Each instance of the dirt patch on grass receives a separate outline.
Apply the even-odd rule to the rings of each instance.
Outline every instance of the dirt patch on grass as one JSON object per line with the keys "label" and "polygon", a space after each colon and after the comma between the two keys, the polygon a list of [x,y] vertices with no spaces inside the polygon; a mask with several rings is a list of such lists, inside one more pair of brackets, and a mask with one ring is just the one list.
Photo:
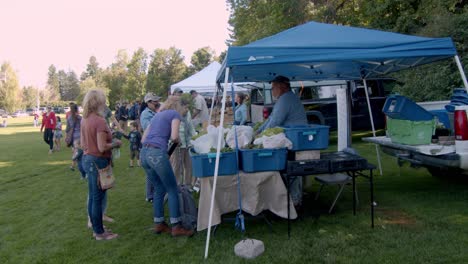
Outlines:
{"label": "dirt patch on grass", "polygon": [[410,216],[406,213],[404,211],[400,211],[395,209],[381,209],[375,210],[379,213],[378,214],[382,219],[383,224],[399,225],[412,227],[416,225],[417,223],[416,219]]}

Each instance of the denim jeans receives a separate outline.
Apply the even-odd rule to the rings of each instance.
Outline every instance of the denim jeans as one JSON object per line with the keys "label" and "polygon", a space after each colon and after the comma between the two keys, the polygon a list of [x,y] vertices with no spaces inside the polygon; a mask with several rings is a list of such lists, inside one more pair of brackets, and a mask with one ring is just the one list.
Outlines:
{"label": "denim jeans", "polygon": [[90,217],[92,224],[94,233],[98,234],[102,234],[104,231],[102,220],[103,211],[102,204],[105,194],[106,190],[101,190],[98,185],[98,173],[97,168],[101,169],[107,166],[109,162],[109,159],[90,155],[84,155],[82,160],[83,164],[82,164],[88,177],[88,187],[89,191],[88,196],[88,214]]}
{"label": "denim jeans", "polygon": [[44,136],[44,140],[49,146],[50,150],[52,150],[54,145],[53,138],[54,133],[52,129],[48,128],[45,128],[43,138]]}
{"label": "denim jeans", "polygon": [[154,222],[159,223],[164,222],[164,197],[167,192],[168,198],[170,219],[170,223],[173,224],[180,222],[179,201],[177,183],[169,159],[168,154],[161,149],[144,146],[140,153],[140,160],[144,169],[155,189],[153,198],[154,216]]}

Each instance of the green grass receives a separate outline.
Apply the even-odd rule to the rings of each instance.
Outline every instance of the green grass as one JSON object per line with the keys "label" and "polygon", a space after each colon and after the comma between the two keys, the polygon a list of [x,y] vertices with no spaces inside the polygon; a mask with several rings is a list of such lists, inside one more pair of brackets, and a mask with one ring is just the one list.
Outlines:
{"label": "green grass", "polygon": [[[68,147],[52,155],[47,155],[48,147],[42,140],[42,134],[32,126],[32,118],[9,119],[9,127],[0,129],[0,263],[221,263],[428,263],[466,263],[468,259],[468,229],[467,184],[431,177],[425,169],[397,168],[394,158],[383,155],[384,176],[376,176],[375,181],[376,198],[377,204],[375,229],[370,229],[369,196],[368,183],[363,179],[358,180],[360,204],[356,217],[352,215],[351,193],[348,188],[338,203],[334,214],[322,214],[319,219],[308,217],[293,222],[291,239],[287,239],[287,224],[285,220],[273,218],[273,233],[260,221],[250,221],[246,223],[248,237],[262,240],[265,244],[265,253],[253,261],[242,260],[234,255],[233,247],[241,238],[241,234],[235,230],[231,222],[222,224],[211,242],[209,259],[203,260],[206,232],[197,233],[193,238],[172,238],[166,235],[155,235],[148,230],[152,227],[152,206],[144,201],[144,173],[140,168],[128,169],[128,141],[122,149],[122,158],[116,163],[117,186],[108,193],[108,214],[118,221],[107,225],[120,235],[118,239],[111,241],[94,241],[91,237],[91,231],[86,228],[86,204],[87,186],[85,181],[81,181],[78,172],[72,172],[68,169],[71,153]],[[357,150],[371,162],[376,164],[374,145],[361,142],[358,135],[352,139]],[[330,187],[321,196],[321,203],[325,207],[329,206],[336,191]],[[314,193],[318,186],[314,183],[311,188]]]}

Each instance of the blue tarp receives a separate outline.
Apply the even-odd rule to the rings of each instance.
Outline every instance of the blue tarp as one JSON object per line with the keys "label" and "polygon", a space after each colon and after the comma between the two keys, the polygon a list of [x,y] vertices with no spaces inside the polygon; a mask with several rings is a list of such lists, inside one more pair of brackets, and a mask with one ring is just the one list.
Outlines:
{"label": "blue tarp", "polygon": [[368,29],[312,22],[304,24],[240,47],[229,47],[225,60],[217,76],[217,82],[223,82],[226,67],[230,67],[232,79],[229,81],[241,82],[269,81],[276,75],[283,75],[288,77],[292,80],[316,80],[339,79],[349,80],[367,78],[375,78],[389,73],[455,56],[456,50],[451,38],[430,38],[407,35]]}

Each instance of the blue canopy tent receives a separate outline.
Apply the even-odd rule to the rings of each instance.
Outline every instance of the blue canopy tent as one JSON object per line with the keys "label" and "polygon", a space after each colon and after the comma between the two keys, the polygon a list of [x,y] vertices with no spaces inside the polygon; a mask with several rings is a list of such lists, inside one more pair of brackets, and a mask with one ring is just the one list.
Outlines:
{"label": "blue canopy tent", "polygon": [[[379,77],[389,73],[449,58],[454,57],[466,88],[468,91],[468,84],[455,48],[451,38],[430,38],[406,35],[369,29],[312,22],[289,29],[272,36],[261,39],[244,46],[228,48],[226,57],[217,75],[217,83],[225,83],[224,87],[228,87],[228,82],[266,82],[271,80],[277,75],[287,76],[292,81],[321,80],[364,80],[365,89],[374,136],[375,132],[367,87],[366,79]],[[221,144],[219,139],[215,165],[214,188],[211,199],[212,205],[214,200],[219,161],[219,151]],[[212,212],[210,207],[209,225],[205,253],[205,259],[208,253]],[[221,126],[223,126],[226,92],[224,88],[223,95],[221,117]]]}
{"label": "blue canopy tent", "polygon": [[455,46],[450,38],[430,38],[407,35],[368,29],[319,23],[315,22],[310,22],[240,47],[229,47],[226,57],[218,74],[217,79],[218,84],[223,81],[226,67],[231,69],[230,81],[239,82],[266,81],[273,79],[275,75],[280,74],[288,77],[292,80],[363,79],[373,78],[404,69],[456,56]]}

